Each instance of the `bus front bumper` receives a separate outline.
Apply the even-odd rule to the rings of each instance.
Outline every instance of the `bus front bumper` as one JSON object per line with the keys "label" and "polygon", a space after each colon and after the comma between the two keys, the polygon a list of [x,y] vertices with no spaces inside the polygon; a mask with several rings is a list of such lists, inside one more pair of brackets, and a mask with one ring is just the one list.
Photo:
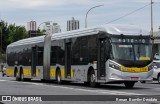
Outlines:
{"label": "bus front bumper", "polygon": [[118,81],[145,81],[149,82],[153,81],[153,76],[152,78],[153,71],[151,70],[152,71],[145,72],[133,73],[125,72],[121,72],[121,74],[116,73],[118,74],[114,73],[110,73],[110,75],[107,82]]}

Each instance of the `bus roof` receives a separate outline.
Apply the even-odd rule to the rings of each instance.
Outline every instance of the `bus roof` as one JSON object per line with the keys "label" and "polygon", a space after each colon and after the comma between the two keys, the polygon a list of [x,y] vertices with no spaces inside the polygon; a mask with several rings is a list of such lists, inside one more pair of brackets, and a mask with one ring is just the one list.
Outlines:
{"label": "bus roof", "polygon": [[[149,32],[134,25],[130,25],[114,24],[108,24],[104,25],[96,26],[93,27],[85,28],[77,30],[69,31],[60,33],[56,33],[52,34],[51,40],[63,39],[68,38],[84,36],[89,35],[96,34],[101,31],[108,33],[108,34],[119,35],[123,34],[124,35],[139,36],[139,35],[146,36],[150,35],[150,33]],[[34,37],[20,40],[16,42],[12,43],[9,45],[7,46],[10,47],[20,45],[28,44],[32,44],[42,42],[44,42],[44,37],[46,36],[37,36],[39,37]]]}

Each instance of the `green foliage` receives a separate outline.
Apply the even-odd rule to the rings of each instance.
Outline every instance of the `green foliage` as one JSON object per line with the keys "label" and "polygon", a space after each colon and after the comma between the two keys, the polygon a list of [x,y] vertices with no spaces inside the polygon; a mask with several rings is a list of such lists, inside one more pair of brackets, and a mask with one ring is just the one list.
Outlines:
{"label": "green foliage", "polygon": [[39,28],[37,34],[38,32],[38,36],[46,35],[45,34],[46,30],[41,30]]}
{"label": "green foliage", "polygon": [[[10,43],[7,41],[8,37],[8,23],[3,21],[0,21],[0,49],[1,49],[1,42],[2,44],[2,50],[1,50],[0,51],[4,53],[6,49],[6,46]],[[1,41],[2,39],[2,43]]]}
{"label": "green foliage", "polygon": [[6,55],[1,53],[0,51],[0,63],[5,63],[6,61]]}
{"label": "green foliage", "polygon": [[[5,58],[5,54],[7,46],[8,45],[16,41],[30,37],[29,36],[29,35],[27,31],[24,26],[17,26],[14,24],[9,24],[6,22],[2,20],[0,22],[0,62],[4,62],[6,61]],[[42,30],[38,29],[38,35],[43,35],[45,34],[45,30]],[[2,44],[2,51],[1,48],[1,42]],[[1,41],[2,39],[2,43]]]}
{"label": "green foliage", "polygon": [[12,25],[12,24],[8,26],[9,32],[8,36],[9,35],[8,39],[9,43],[11,43],[17,41],[21,39],[28,38],[28,34],[24,26],[15,26],[15,24]]}
{"label": "green foliage", "polygon": [[[8,45],[13,42],[17,41],[21,39],[28,38],[28,36],[29,36],[27,31],[26,30],[24,26],[17,26],[14,24],[9,24],[8,26],[8,23],[4,21],[1,20],[0,23],[0,42],[2,38],[2,49],[1,51],[0,49],[1,53],[5,53],[7,45]],[[1,46],[1,41],[0,43],[0,48]]]}

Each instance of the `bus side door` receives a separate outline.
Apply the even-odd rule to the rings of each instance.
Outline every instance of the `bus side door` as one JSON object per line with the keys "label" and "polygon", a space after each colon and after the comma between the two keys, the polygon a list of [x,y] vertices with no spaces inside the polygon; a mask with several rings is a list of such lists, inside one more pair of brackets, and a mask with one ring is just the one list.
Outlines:
{"label": "bus side door", "polygon": [[97,73],[98,79],[97,77],[98,80],[103,79],[105,79],[106,73],[105,65],[106,61],[106,37],[105,33],[101,33],[103,34],[98,34],[98,56],[97,69]]}
{"label": "bus side door", "polygon": [[34,77],[36,77],[36,72],[37,58],[37,47],[32,47],[32,65],[31,70],[32,68],[31,75]]}
{"label": "bus side door", "polygon": [[71,78],[71,39],[66,39],[65,42],[65,77],[67,78]]}

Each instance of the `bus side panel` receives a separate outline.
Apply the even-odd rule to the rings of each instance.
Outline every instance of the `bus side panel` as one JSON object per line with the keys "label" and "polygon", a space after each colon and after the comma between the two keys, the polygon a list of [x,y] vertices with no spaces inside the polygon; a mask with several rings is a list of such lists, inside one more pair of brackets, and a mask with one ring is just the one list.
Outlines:
{"label": "bus side panel", "polygon": [[31,73],[31,66],[22,66],[23,70],[24,79],[25,78],[32,78]]}
{"label": "bus side panel", "polygon": [[37,66],[36,69],[36,78],[39,79],[43,79],[43,66]]}
{"label": "bus side panel", "polygon": [[9,67],[11,66],[7,67],[6,71],[6,75],[10,77],[14,77],[14,67]]}
{"label": "bus side panel", "polygon": [[50,66],[50,79],[51,79],[55,80],[56,78],[56,66]]}
{"label": "bus side panel", "polygon": [[71,80],[74,81],[87,81],[87,75],[88,69],[88,65],[72,65],[71,68]]}

